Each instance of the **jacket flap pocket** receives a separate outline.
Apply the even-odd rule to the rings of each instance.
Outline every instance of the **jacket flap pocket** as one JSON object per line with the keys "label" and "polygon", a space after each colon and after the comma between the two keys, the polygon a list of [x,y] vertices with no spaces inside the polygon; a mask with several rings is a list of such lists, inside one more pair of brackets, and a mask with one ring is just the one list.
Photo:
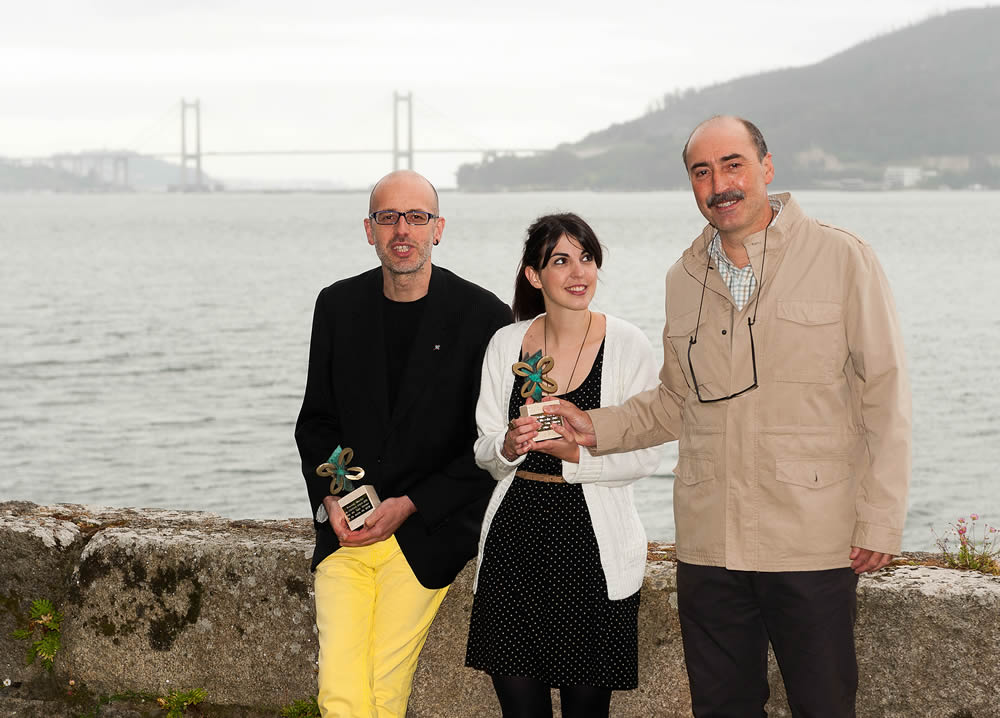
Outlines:
{"label": "jacket flap pocket", "polygon": [[688,337],[694,335],[696,323],[698,322],[698,311],[694,310],[678,316],[668,316],[666,333],[668,337]]}
{"label": "jacket flap pocket", "polygon": [[840,321],[842,312],[841,304],[836,302],[798,301],[792,300],[778,300],[776,311],[778,318],[806,325],[820,325],[834,323]]}
{"label": "jacket flap pocket", "polygon": [[693,455],[683,453],[679,455],[678,462],[674,470],[674,475],[686,485],[693,485],[705,481],[715,479],[715,466],[713,457],[709,455]]}
{"label": "jacket flap pocket", "polygon": [[778,459],[776,463],[776,479],[781,482],[815,489],[822,488],[847,480],[851,475],[851,464],[844,460],[814,459],[797,459]]}

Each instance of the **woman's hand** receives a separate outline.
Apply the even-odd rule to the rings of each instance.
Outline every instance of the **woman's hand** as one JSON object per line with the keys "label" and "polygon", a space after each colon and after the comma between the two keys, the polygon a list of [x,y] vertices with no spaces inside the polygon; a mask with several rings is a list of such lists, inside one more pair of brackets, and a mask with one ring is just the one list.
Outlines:
{"label": "woman's hand", "polygon": [[[514,419],[510,422],[501,449],[501,453],[508,462],[513,462],[534,448],[535,443],[532,438],[537,434],[538,422],[531,416]],[[528,402],[532,401],[529,397]]]}

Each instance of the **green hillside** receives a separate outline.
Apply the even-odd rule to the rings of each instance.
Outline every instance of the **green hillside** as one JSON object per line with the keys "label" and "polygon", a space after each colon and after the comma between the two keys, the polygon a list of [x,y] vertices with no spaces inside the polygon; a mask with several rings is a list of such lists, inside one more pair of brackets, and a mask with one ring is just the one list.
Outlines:
{"label": "green hillside", "polygon": [[772,150],[781,186],[835,186],[839,183],[883,181],[887,165],[922,167],[925,185],[976,183],[1000,186],[1000,55],[994,44],[1000,33],[1000,7],[957,11],[869,40],[816,64],[747,76],[703,89],[665,95],[656,110],[634,120],[595,132],[578,142],[535,157],[500,157],[486,163],[463,165],[457,176],[461,190],[487,190],[521,188],[665,189],[687,186],[679,154],[691,129],[701,120],[719,113],[745,116],[760,126]]}

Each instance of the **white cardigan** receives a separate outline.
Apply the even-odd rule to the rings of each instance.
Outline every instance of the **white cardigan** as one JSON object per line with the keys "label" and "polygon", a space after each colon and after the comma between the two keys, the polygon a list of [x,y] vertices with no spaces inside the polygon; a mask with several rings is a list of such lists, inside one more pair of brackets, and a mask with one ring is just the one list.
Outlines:
{"label": "white cardigan", "polygon": [[[633,502],[631,482],[655,472],[660,460],[659,447],[595,457],[581,446],[579,464],[562,461],[563,476],[568,483],[581,483],[595,533],[610,600],[626,599],[640,589],[643,581],[647,550],[646,536]],[[491,497],[482,525],[474,591],[477,587],[485,543],[493,518],[513,480],[514,474],[525,457],[509,462],[500,454],[507,428],[509,403],[514,381],[512,366],[520,356],[523,338],[533,319],[503,327],[494,334],[486,350],[476,414],[478,438],[475,444],[475,461],[499,482]],[[649,342],[639,328],[607,314],[606,332],[601,383],[601,406],[617,405],[639,392],[657,386],[657,372]]]}

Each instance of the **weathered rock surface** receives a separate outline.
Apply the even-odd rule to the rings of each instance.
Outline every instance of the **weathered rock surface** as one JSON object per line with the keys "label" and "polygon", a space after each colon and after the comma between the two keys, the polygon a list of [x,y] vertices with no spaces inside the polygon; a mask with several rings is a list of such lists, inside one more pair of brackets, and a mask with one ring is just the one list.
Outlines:
{"label": "weathered rock surface", "polygon": [[[307,567],[313,541],[309,520],[231,521],[210,514],[153,510],[97,509],[66,505],[47,507],[13,501],[0,507],[0,603],[0,681],[11,679],[11,687],[0,687],[0,716],[77,716],[62,696],[70,678],[94,696],[130,691],[166,696],[171,690],[205,689],[215,715],[276,716],[278,707],[315,694],[316,652],[312,578]],[[1000,667],[995,654],[1000,642],[1000,578],[920,566],[895,566],[860,581],[857,635],[861,684],[857,715],[884,718],[991,718],[1000,715]],[[433,625],[418,668],[408,715],[415,718],[500,715],[488,676],[463,667],[471,597],[472,566],[467,567],[452,586]],[[690,705],[677,616],[675,568],[668,560],[648,563],[640,613],[640,688],[616,694],[611,709],[614,716],[688,716]],[[24,621],[32,598],[49,597],[66,616],[54,674],[24,664],[25,642],[10,640],[10,632]],[[770,716],[790,716],[777,669],[772,659]],[[103,707],[100,716],[149,715],[149,710],[119,703]]]}
{"label": "weathered rock surface", "polygon": [[85,535],[75,523],[67,520],[58,512],[42,512],[33,504],[21,502],[0,504],[0,587],[0,681],[29,682],[37,678],[38,668],[25,666],[26,642],[12,640],[11,632],[24,625],[28,619],[31,601],[36,598],[49,598],[58,606],[64,604],[69,580],[85,544]]}
{"label": "weathered rock surface", "polygon": [[1000,577],[924,566],[893,566],[861,581],[859,592],[859,616],[856,630],[860,679],[859,703],[867,715],[888,718],[909,718],[917,716],[952,718],[996,718],[1000,713]]}

